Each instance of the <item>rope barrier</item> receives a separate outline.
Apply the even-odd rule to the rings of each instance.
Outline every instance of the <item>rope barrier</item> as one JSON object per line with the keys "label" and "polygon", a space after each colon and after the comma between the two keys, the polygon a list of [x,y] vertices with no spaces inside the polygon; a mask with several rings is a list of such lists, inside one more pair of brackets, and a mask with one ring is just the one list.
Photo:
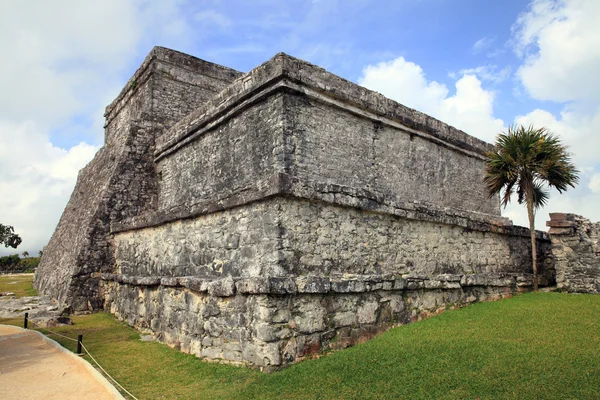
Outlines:
{"label": "rope barrier", "polygon": [[100,365],[81,341],[50,330],[42,327],[30,320],[27,320],[30,324],[38,329],[46,332],[49,334],[56,335],[61,337],[72,341],[78,343],[85,352],[90,358],[104,374],[106,376],[124,392],[128,395],[135,400],[139,400],[135,396],[128,391],[117,381]]}
{"label": "rope barrier", "polygon": [[29,323],[30,323],[35,327],[37,327],[37,329],[45,331],[49,333],[50,334],[56,335],[66,339],[70,340],[74,342],[78,342],[78,340],[61,334],[57,332],[52,331],[46,328],[44,328],[40,326],[34,322],[30,320],[29,319]]}
{"label": "rope barrier", "polygon": [[135,396],[128,391],[107,372],[95,359],[88,350],[82,343],[81,345],[82,347],[87,354],[94,362],[103,373],[109,378],[122,390],[132,398],[135,400],[138,400]]}

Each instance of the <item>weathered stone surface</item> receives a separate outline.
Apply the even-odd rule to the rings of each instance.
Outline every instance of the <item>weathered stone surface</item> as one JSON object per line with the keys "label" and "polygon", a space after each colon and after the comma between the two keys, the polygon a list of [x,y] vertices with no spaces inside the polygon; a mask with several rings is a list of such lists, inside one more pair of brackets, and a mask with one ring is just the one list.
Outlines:
{"label": "weathered stone surface", "polygon": [[0,300],[0,318],[23,318],[26,311],[32,326],[38,325],[43,327],[50,326],[55,326],[61,324],[71,324],[70,318],[63,315],[67,311],[53,300],[47,296],[34,296],[17,298],[13,296],[3,296]]}
{"label": "weathered stone surface", "polygon": [[574,214],[556,213],[550,213],[551,220],[546,223],[551,227],[550,231],[552,243],[552,253],[555,257],[556,277],[557,287],[568,292],[579,293],[600,293],[600,222],[592,223],[587,219]]}
{"label": "weathered stone surface", "polygon": [[[272,371],[326,349],[338,349],[362,342],[398,323],[408,323],[442,312],[445,305],[460,306],[471,302],[500,299],[515,291],[517,279],[515,276],[509,287],[471,286],[450,289],[373,291],[369,292],[312,294],[260,295],[236,294],[232,297],[218,297],[177,288],[132,286],[106,281],[107,301],[112,313],[141,329],[150,329],[159,340],[201,357],[247,363],[265,371]],[[197,313],[190,307],[190,303],[203,304],[203,312]]]}
{"label": "weathered stone surface", "polygon": [[77,310],[97,309],[102,306],[102,297],[98,285],[99,280],[91,276],[98,272],[112,272],[115,263],[110,240],[110,224],[128,218],[133,218],[156,207],[160,178],[157,174],[153,157],[155,138],[188,113],[208,100],[242,73],[168,49],[156,47],[151,52],[114,102],[106,108],[105,143],[90,163],[80,171],[74,192],[49,243],[45,248],[36,276],[35,285],[38,290]]}
{"label": "weathered stone surface", "polygon": [[301,276],[296,278],[296,283],[299,293],[326,293],[330,291],[331,285],[330,281],[327,277],[307,276]]}
{"label": "weathered stone surface", "polygon": [[208,286],[208,293],[213,296],[221,297],[225,297],[232,296],[235,292],[235,283],[231,277],[226,278],[218,280],[211,282]]}
{"label": "weathered stone surface", "polygon": [[[303,61],[281,54],[244,75],[173,51],[156,48],[107,111],[105,147],[80,175],[79,183],[41,263],[35,286],[76,310],[106,308],[123,320],[172,346],[198,356],[252,365],[268,372],[330,348],[341,348],[360,343],[398,323],[407,323],[443,311],[446,307],[499,298],[530,287],[529,231],[501,217],[498,196],[488,198],[483,181],[484,154],[491,146],[417,111],[412,110]],[[537,233],[541,274],[551,284],[554,272],[547,234]]]}
{"label": "weathered stone surface", "polygon": [[238,293],[247,294],[260,294],[269,293],[270,289],[270,284],[268,278],[260,277],[255,277],[253,278],[247,278],[241,279],[236,282],[236,289]]}

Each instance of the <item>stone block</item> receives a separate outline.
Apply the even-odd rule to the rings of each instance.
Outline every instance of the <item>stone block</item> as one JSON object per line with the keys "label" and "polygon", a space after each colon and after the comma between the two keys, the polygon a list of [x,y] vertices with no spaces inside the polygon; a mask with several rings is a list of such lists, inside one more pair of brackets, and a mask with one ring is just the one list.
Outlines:
{"label": "stone block", "polygon": [[357,317],[359,324],[371,324],[376,322],[378,315],[379,303],[375,301],[368,301],[358,307],[357,313]]}
{"label": "stone block", "polygon": [[424,289],[440,289],[444,287],[444,284],[447,282],[443,282],[438,280],[424,280],[426,281],[422,281]]}
{"label": "stone block", "polygon": [[277,329],[274,325],[262,323],[255,326],[256,336],[257,339],[264,342],[272,342],[280,339],[277,334]]}
{"label": "stone block", "polygon": [[290,310],[286,309],[279,309],[274,314],[272,319],[273,323],[283,323],[288,322],[291,317],[291,313]]}
{"label": "stone block", "polygon": [[355,325],[358,321],[358,314],[354,311],[346,311],[344,312],[339,312],[334,314],[330,317],[333,323],[333,327],[337,328],[347,326],[351,326]]}
{"label": "stone block", "polygon": [[463,275],[460,282],[462,287],[463,286],[486,286],[487,284],[487,276],[482,274],[471,274],[467,275]]}
{"label": "stone block", "polygon": [[268,278],[260,277],[255,277],[251,278],[245,278],[237,280],[235,284],[238,293],[247,294],[262,294],[269,293],[270,289],[270,283]]}
{"label": "stone block", "polygon": [[293,278],[283,277],[282,278],[278,277],[269,278],[269,292],[272,294],[293,294],[297,292],[296,284]]}
{"label": "stone block", "polygon": [[553,227],[549,229],[548,232],[551,235],[571,235],[574,233],[574,229],[572,228],[566,228],[562,227],[562,228],[557,227]]}
{"label": "stone block", "polygon": [[160,285],[170,287],[174,287],[179,286],[179,278],[177,277],[162,277],[160,280]]}
{"label": "stone block", "polygon": [[400,278],[394,280],[393,289],[396,290],[403,290],[406,286],[406,282],[404,279]]}
{"label": "stone block", "polygon": [[219,297],[228,297],[234,295],[235,291],[235,283],[231,277],[227,277],[227,278],[216,280],[208,284],[208,294]]}
{"label": "stone block", "polygon": [[575,214],[569,213],[549,213],[549,218],[550,216],[552,222],[552,220],[561,221],[574,221],[576,216]]}
{"label": "stone block", "polygon": [[201,314],[204,319],[208,319],[209,317],[216,316],[220,315],[220,308],[213,304],[209,303],[204,305],[201,309]]}
{"label": "stone block", "polygon": [[209,284],[210,282],[205,279],[193,277],[185,277],[185,279],[180,279],[183,286],[195,292],[204,293],[208,291]]}
{"label": "stone block", "polygon": [[327,293],[331,288],[331,284],[328,278],[323,277],[311,276],[300,276],[295,279],[296,284],[298,293]]}

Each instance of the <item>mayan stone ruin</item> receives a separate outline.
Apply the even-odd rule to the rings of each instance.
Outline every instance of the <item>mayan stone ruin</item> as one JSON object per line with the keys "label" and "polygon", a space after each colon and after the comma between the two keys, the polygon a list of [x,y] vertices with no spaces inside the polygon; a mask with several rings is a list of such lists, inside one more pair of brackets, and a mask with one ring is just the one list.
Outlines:
{"label": "mayan stone ruin", "polygon": [[555,259],[556,282],[559,289],[573,293],[587,293],[600,294],[600,222],[593,223],[589,220],[579,215],[564,213],[550,213],[550,219],[547,223],[552,242],[552,252]]}
{"label": "mayan stone ruin", "polygon": [[[80,172],[75,190],[43,255],[34,283],[39,291],[78,311],[104,309],[171,346],[200,357],[249,365],[270,372],[325,350],[343,348],[366,340],[394,325],[408,323],[455,306],[507,296],[532,287],[529,231],[500,216],[499,197],[488,198],[483,181],[484,155],[492,146],[444,123],[298,59],[281,53],[246,74],[168,49],[155,47],[115,100],[106,108],[105,143],[93,160]],[[554,259],[548,234],[537,232],[541,284],[555,284]]]}

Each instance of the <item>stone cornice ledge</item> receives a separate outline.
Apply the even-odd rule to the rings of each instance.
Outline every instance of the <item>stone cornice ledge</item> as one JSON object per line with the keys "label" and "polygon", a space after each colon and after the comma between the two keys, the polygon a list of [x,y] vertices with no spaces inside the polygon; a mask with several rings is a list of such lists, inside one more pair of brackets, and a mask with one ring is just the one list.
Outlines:
{"label": "stone cornice ledge", "polygon": [[133,286],[146,287],[163,287],[184,288],[200,293],[205,293],[218,297],[229,297],[238,294],[246,295],[253,294],[269,294],[273,295],[302,294],[355,293],[359,293],[382,290],[386,291],[431,290],[441,289],[446,290],[459,289],[469,287],[529,287],[533,285],[533,274],[521,273],[470,274],[459,275],[447,274],[428,276],[405,274],[401,276],[385,275],[357,275],[347,274],[329,277],[314,276],[282,277],[264,277],[207,279],[191,276],[136,276],[107,273],[101,273],[100,279]]}
{"label": "stone cornice ledge", "polygon": [[291,57],[283,53],[278,53],[275,57],[236,80],[229,86],[205,104],[185,117],[157,140],[155,156],[157,161],[198,138],[206,131],[214,127],[278,89],[283,88],[300,92],[362,116],[382,122],[440,144],[479,158],[493,148],[491,145],[425,114],[402,105],[382,95],[339,77],[305,61]]}
{"label": "stone cornice ledge", "polygon": [[[500,233],[515,236],[529,237],[529,229],[513,225],[509,219],[488,214],[466,211],[448,207],[443,208],[427,203],[403,201],[395,196],[379,194],[368,190],[305,180],[301,183],[284,173],[278,173],[239,192],[230,194],[226,197],[153,212],[111,224],[111,233],[115,233],[152,227],[179,220],[192,218],[280,196],[312,201],[321,201],[325,203],[392,215],[404,218],[459,226],[469,230]],[[546,232],[536,231],[538,240],[550,240]]]}

